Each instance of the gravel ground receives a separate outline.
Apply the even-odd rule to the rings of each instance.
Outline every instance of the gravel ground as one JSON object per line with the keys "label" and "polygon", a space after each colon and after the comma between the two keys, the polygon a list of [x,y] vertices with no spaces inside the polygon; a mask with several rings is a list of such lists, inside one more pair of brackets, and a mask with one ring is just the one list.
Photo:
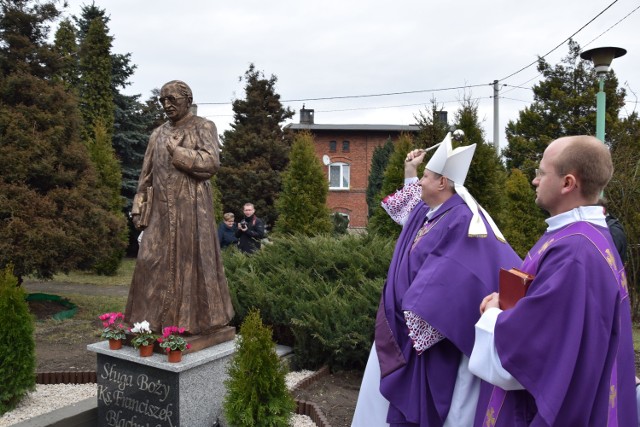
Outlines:
{"label": "gravel ground", "polygon": [[[35,391],[28,394],[15,409],[7,413],[0,417],[0,427],[4,427],[9,426],[72,404],[87,398],[97,396],[97,384],[48,384],[50,385],[37,384]],[[302,381],[314,373],[313,371],[304,370],[288,373],[285,380],[288,388],[292,390]],[[308,416],[293,414],[291,421],[291,427],[313,427],[316,425]]]}

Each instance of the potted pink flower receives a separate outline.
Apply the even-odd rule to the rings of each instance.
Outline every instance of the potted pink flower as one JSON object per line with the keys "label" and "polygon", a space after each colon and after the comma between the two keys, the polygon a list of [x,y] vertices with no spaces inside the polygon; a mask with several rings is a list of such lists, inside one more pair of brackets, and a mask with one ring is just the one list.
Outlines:
{"label": "potted pink flower", "polygon": [[126,327],[124,321],[124,315],[120,312],[112,312],[110,313],[105,313],[99,316],[99,318],[102,322],[104,328],[101,337],[109,340],[109,345],[110,349],[115,350],[122,348],[122,342],[126,337]]}
{"label": "potted pink flower", "polygon": [[182,353],[183,351],[191,348],[191,346],[182,335],[185,331],[185,328],[181,328],[176,326],[170,326],[163,328],[163,336],[158,339],[159,344],[168,354],[168,360],[173,363],[181,361]]}

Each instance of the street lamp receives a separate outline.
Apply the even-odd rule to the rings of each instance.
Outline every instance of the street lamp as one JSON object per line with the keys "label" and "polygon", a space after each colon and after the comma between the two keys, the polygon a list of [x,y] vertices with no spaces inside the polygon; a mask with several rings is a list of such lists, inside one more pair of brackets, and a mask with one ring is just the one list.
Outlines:
{"label": "street lamp", "polygon": [[583,51],[580,55],[582,59],[592,61],[599,80],[599,91],[597,96],[596,137],[603,142],[605,137],[605,114],[606,96],[604,90],[604,81],[611,63],[614,58],[620,57],[626,54],[626,49],[615,47],[601,47]]}

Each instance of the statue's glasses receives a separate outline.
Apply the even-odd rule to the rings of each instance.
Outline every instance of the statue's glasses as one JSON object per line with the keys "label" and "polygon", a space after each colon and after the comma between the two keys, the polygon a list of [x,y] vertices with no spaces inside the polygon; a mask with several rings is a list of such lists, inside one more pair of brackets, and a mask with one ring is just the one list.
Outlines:
{"label": "statue's glasses", "polygon": [[175,105],[177,100],[188,98],[185,96],[178,97],[170,96],[159,97],[158,100],[159,104],[162,106],[164,105],[167,100],[171,105]]}

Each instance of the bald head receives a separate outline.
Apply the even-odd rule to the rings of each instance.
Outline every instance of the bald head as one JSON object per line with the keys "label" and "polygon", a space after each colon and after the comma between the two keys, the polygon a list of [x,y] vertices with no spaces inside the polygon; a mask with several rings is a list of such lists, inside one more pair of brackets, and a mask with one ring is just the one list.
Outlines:
{"label": "bald head", "polygon": [[546,149],[555,152],[554,166],[558,174],[562,175],[573,174],[579,182],[579,189],[582,196],[586,199],[595,201],[611,179],[613,172],[613,166],[611,157],[608,147],[595,137],[583,135],[581,136],[572,136],[560,138],[552,142]]}

